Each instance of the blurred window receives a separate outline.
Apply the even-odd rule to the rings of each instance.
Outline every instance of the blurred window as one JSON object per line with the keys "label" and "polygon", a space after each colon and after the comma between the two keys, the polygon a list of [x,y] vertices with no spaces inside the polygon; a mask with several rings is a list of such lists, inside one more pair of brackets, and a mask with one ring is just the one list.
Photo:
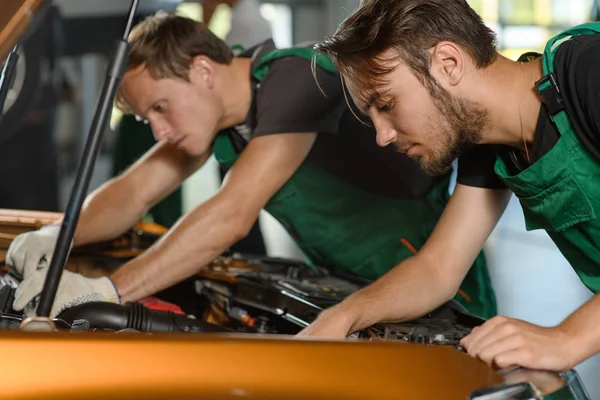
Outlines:
{"label": "blurred window", "polygon": [[[292,45],[292,10],[290,5],[269,3],[261,3],[261,14],[270,23],[273,34],[273,39],[278,47],[288,47]],[[231,11],[229,7],[225,5],[220,5],[216,10],[210,22],[209,27],[213,33],[221,39],[225,38],[230,29]],[[180,4],[177,9],[178,13],[199,21],[203,21],[202,6],[198,3],[190,2]]]}
{"label": "blurred window", "polygon": [[499,49],[502,54],[514,60],[526,51],[535,51],[542,52],[545,44],[550,38],[566,28],[582,23],[587,22],[591,19],[594,0],[468,0],[469,4],[482,18],[487,25],[497,33]]}

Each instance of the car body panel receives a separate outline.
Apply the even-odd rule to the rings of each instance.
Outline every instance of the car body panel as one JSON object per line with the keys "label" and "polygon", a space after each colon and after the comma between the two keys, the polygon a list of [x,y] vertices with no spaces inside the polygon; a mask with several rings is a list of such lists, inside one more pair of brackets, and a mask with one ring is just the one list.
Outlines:
{"label": "car body panel", "polygon": [[96,398],[115,399],[136,397],[151,398],[269,399],[282,398],[313,399],[388,399],[407,398],[466,399],[473,390],[503,382],[502,376],[472,358],[449,347],[417,345],[393,342],[299,340],[288,337],[264,337],[226,334],[212,335],[109,333],[30,333],[18,332],[1,332],[0,337],[4,360],[10,360],[4,371],[0,394],[11,399],[32,398],[59,399],[80,398],[84,392]]}

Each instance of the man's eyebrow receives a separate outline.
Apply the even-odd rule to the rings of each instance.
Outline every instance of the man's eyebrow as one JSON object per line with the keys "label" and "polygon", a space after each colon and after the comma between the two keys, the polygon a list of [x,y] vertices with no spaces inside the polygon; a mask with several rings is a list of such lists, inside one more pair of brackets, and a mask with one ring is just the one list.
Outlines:
{"label": "man's eyebrow", "polygon": [[138,116],[145,120],[148,118],[147,116],[149,113],[156,105],[157,104],[163,101],[162,99],[160,100],[158,100],[145,107],[141,110],[139,111],[142,111]]}
{"label": "man's eyebrow", "polygon": [[146,119],[149,112],[154,108],[157,103],[158,102],[154,102],[149,105],[142,110],[140,111],[143,111],[141,115],[144,119]]}
{"label": "man's eyebrow", "polygon": [[388,90],[376,90],[370,94],[362,109],[361,110],[364,114],[368,114],[368,112],[373,105],[381,96],[385,94]]}
{"label": "man's eyebrow", "polygon": [[144,119],[143,115],[145,114],[137,107],[134,107],[130,101],[127,101],[123,96],[123,101],[124,101],[128,108],[130,113],[136,116],[137,119],[138,117]]}

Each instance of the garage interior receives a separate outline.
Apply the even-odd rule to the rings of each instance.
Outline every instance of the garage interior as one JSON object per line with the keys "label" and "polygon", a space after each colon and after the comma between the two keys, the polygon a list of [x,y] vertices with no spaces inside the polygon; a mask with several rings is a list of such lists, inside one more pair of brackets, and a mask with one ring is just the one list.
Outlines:
{"label": "garage interior", "polygon": [[[121,0],[54,0],[51,12],[29,32],[22,44],[19,71],[5,105],[6,112],[0,123],[0,209],[65,213],[94,114],[112,45],[125,26],[129,2]],[[506,211],[485,245],[486,256],[500,314],[545,326],[554,326],[592,297],[592,293],[581,282],[569,264],[544,231],[526,231],[523,213],[517,198],[513,196]],[[469,4],[497,34],[499,50],[503,55],[514,60],[527,51],[542,51],[546,41],[555,34],[571,26],[600,18],[597,0],[468,0]],[[277,47],[288,47],[298,43],[320,41],[332,34],[348,14],[358,6],[359,0],[261,0],[260,13],[269,23]],[[181,186],[180,210],[185,213],[212,197],[220,187],[221,177],[217,161],[213,157]],[[283,227],[263,210],[258,221],[264,242],[265,256],[307,262],[303,253]],[[115,174],[116,129],[123,115],[114,109],[102,139],[87,193],[93,192]],[[172,10],[201,22],[203,18],[203,1],[159,0],[141,0],[139,15],[150,15],[159,10]],[[592,399],[600,398],[600,354],[575,367]],[[216,10],[208,27],[223,40],[230,30],[231,9],[222,4]],[[156,222],[149,215],[144,222]]]}

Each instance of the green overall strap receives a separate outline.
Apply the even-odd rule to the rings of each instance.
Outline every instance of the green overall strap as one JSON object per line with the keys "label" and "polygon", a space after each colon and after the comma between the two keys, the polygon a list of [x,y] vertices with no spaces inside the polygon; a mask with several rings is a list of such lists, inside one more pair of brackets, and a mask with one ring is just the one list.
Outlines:
{"label": "green overall strap", "polygon": [[[551,149],[526,168],[516,173],[512,172],[502,157],[498,157],[495,168],[497,174],[518,198],[523,210],[527,230],[544,229],[571,265],[583,283],[596,294],[600,292],[600,204],[600,187],[596,184],[600,178],[600,164],[579,140],[567,115],[567,109],[554,73],[556,67],[560,67],[561,74],[574,74],[571,64],[558,65],[562,60],[555,59],[556,53],[560,45],[581,34],[600,34],[600,23],[588,23],[567,30],[551,39],[547,45],[543,55],[543,65],[544,77],[536,83],[541,96],[561,136]],[[545,134],[544,130],[536,131],[536,136]]]}
{"label": "green overall strap", "polygon": [[562,96],[554,72],[554,61],[556,52],[561,44],[569,40],[574,36],[582,34],[596,34],[600,33],[600,22],[590,22],[573,27],[562,32],[551,39],[547,43],[543,55],[543,78],[536,82],[537,89],[543,101],[547,106],[549,114],[556,125],[561,135],[573,129],[564,108]]}
{"label": "green overall strap", "polygon": [[[285,57],[299,57],[304,59],[313,61],[317,66],[329,72],[335,72],[336,68],[332,61],[325,55],[307,47],[293,47],[270,51],[263,55],[257,64],[252,70],[252,74],[257,80],[262,81],[267,72],[272,61]],[[213,145],[215,154],[218,158],[220,154],[238,153],[234,150],[229,138],[228,129],[217,135]]]}
{"label": "green overall strap", "polygon": [[279,49],[269,52],[263,56],[256,67],[252,71],[253,76],[261,82],[268,70],[270,64],[273,60],[285,57],[293,56],[298,57],[315,62],[317,66],[328,72],[336,72],[336,68],[333,62],[325,55],[314,50],[315,49],[304,47],[293,47],[291,48]]}

